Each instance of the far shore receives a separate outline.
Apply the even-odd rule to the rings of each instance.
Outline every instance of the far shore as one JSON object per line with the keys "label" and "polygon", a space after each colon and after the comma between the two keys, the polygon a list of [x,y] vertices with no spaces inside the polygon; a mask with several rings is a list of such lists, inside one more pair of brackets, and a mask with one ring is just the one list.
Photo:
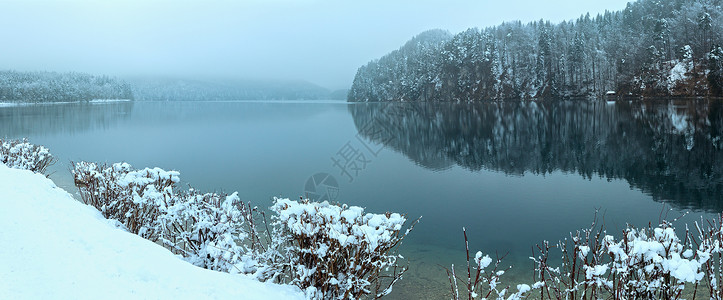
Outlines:
{"label": "far shore", "polygon": [[126,99],[96,99],[92,100],[75,101],[65,102],[0,102],[0,107],[15,107],[20,106],[41,105],[52,105],[63,104],[86,103],[102,103],[125,102],[129,102],[134,100]]}

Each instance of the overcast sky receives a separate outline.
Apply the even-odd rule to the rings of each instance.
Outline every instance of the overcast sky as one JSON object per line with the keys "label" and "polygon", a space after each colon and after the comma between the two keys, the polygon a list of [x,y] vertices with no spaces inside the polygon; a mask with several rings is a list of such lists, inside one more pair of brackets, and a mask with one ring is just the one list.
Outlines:
{"label": "overcast sky", "polygon": [[358,67],[395,49],[415,35],[427,29],[440,28],[455,33],[471,27],[482,28],[513,20],[529,21],[543,19],[557,22],[576,18],[587,12],[595,13],[623,9],[628,0],[514,0],[496,1],[450,0],[446,1],[410,0],[319,0],[159,1],[147,0],[113,1],[109,0],[83,1],[0,0],[0,69],[64,71],[81,71],[115,76],[154,75],[181,77],[292,79],[306,80],[331,89],[348,88]]}

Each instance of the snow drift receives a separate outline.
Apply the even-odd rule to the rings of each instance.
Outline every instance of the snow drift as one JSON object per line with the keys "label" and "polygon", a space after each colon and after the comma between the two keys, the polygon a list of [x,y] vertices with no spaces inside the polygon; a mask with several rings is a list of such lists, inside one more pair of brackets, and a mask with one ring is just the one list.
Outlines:
{"label": "snow drift", "polygon": [[0,163],[0,227],[0,290],[7,299],[46,299],[50,298],[73,299],[136,299],[140,298],[165,299],[193,298],[208,299],[303,299],[303,294],[295,287],[258,282],[244,275],[216,272],[196,267],[182,260],[162,247],[133,234],[118,229],[113,221],[104,219],[96,209],[78,202],[69,194],[41,175],[25,170],[11,169]]}

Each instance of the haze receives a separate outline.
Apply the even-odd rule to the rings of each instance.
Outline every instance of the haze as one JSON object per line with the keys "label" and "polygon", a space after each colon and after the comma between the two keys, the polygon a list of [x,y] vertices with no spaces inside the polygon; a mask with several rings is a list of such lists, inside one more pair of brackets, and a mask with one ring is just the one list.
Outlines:
{"label": "haze", "polygon": [[397,48],[413,36],[427,29],[440,28],[455,33],[471,27],[486,27],[513,20],[529,21],[543,19],[557,22],[576,18],[589,11],[592,15],[605,10],[622,10],[626,4],[625,0],[603,1],[575,0],[532,1],[524,0],[492,1],[384,1],[380,0],[350,1],[328,0],[284,1],[280,0],[230,1],[0,1],[0,68],[27,71],[77,71],[116,76],[167,76],[187,78],[214,78],[301,79],[332,89],[349,88],[358,67]]}

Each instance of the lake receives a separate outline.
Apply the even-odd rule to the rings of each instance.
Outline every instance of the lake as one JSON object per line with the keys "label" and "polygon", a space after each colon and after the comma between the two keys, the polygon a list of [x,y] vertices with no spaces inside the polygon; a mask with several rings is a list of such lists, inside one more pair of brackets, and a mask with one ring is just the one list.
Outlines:
{"label": "lake", "polygon": [[64,104],[0,108],[0,137],[29,138],[32,143],[46,145],[60,162],[51,168],[56,184],[74,193],[69,161],[127,162],[138,168],[157,166],[180,171],[182,182],[204,191],[238,192],[242,199],[262,207],[269,207],[274,196],[297,199],[301,196],[325,199],[365,207],[368,212],[401,212],[411,219],[424,216],[401,248],[411,267],[387,299],[431,299],[448,298],[449,285],[444,267],[463,264],[465,259],[462,226],[467,228],[471,251],[507,255],[502,265],[515,265],[503,278],[504,283],[532,282],[531,248],[542,240],[556,241],[569,236],[569,232],[589,226],[596,212],[604,221],[609,234],[619,236],[626,223],[641,226],[658,223],[663,215],[671,219],[690,212],[675,224],[682,230],[684,224],[722,212],[723,202],[723,101],[688,100],[684,101],[619,101],[615,103],[571,101],[544,102],[422,103],[347,103],[342,101],[222,102],[128,102],[97,104]]}

